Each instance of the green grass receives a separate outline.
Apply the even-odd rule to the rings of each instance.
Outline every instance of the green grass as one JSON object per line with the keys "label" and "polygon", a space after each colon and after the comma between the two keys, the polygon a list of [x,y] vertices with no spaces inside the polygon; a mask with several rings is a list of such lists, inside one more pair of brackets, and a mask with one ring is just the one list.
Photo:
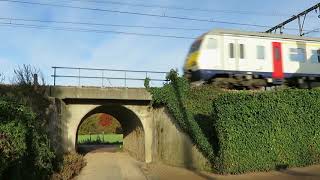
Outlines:
{"label": "green grass", "polygon": [[123,142],[123,134],[95,134],[93,135],[78,135],[78,141],[76,141],[80,144],[92,144],[90,143],[97,144],[118,144]]}

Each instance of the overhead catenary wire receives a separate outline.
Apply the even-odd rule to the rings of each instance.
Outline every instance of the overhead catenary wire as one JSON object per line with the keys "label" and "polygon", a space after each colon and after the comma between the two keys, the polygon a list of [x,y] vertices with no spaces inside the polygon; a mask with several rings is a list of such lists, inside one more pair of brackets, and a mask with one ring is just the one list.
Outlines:
{"label": "overhead catenary wire", "polygon": [[24,28],[35,29],[39,29],[58,30],[62,31],[81,32],[88,32],[104,34],[115,34],[132,35],[137,36],[154,37],[169,38],[180,39],[184,39],[193,40],[197,38],[195,37],[182,36],[168,35],[155,34],[141,33],[132,32],[118,31],[109,30],[93,29],[83,28],[63,27],[49,26],[37,25],[20,23],[6,22],[0,22],[0,26],[19,27]]}
{"label": "overhead catenary wire", "polygon": [[320,32],[320,28],[315,28],[317,29],[310,30],[308,31],[303,33],[302,36],[314,33],[319,33]]}
{"label": "overhead catenary wire", "polygon": [[174,6],[155,4],[145,4],[139,3],[123,2],[104,0],[63,0],[66,2],[83,2],[92,3],[105,4],[109,4],[127,6],[137,7],[152,8],[157,8],[167,10],[175,10],[199,12],[214,13],[236,14],[247,15],[251,15],[270,16],[279,16],[283,17],[286,16],[290,16],[293,14],[275,13],[265,12],[247,11],[231,10],[211,9],[194,8],[186,7]]}
{"label": "overhead catenary wire", "polygon": [[33,22],[46,23],[68,24],[77,25],[90,25],[94,26],[121,27],[137,28],[152,29],[159,29],[174,30],[193,31],[208,31],[208,29],[200,28],[194,28],[180,27],[176,27],[158,26],[150,26],[134,25],[116,24],[97,23],[90,22],[72,21],[63,21],[49,20],[35,19],[17,18],[4,17],[0,17],[0,20],[6,20],[10,22],[15,21]]}
{"label": "overhead catenary wire", "polygon": [[23,4],[35,5],[46,6],[56,7],[63,8],[68,8],[85,10],[96,11],[113,13],[126,14],[136,15],[154,17],[163,18],[176,19],[190,21],[206,22],[215,23],[225,24],[243,26],[249,26],[263,28],[270,28],[271,26],[255,24],[243,23],[232,22],[224,21],[220,21],[212,19],[203,19],[187,17],[175,16],[171,16],[163,14],[164,15],[157,14],[145,13],[128,11],[124,11],[109,9],[93,8],[77,6],[66,5],[58,4],[47,3],[31,2],[16,0],[0,0],[0,2],[9,2]]}
{"label": "overhead catenary wire", "polygon": [[[174,27],[162,26],[157,26],[133,25],[117,24],[97,23],[92,22],[74,21],[63,21],[53,20],[33,19],[22,18],[6,17],[1,17],[0,15],[0,20],[5,20],[10,22],[15,21],[33,22],[46,23],[54,23],[63,24],[82,25],[102,26],[111,27],[124,27],[135,28],[154,29],[176,30],[191,31],[209,31],[209,29],[201,28]],[[299,29],[297,29],[291,28],[287,28],[287,30],[293,30],[295,31]],[[305,31],[309,31],[311,30],[307,30]]]}

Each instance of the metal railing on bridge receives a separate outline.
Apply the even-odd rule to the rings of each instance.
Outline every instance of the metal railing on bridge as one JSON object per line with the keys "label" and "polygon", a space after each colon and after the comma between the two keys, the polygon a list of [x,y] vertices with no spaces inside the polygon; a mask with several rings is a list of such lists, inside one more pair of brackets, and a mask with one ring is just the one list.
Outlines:
{"label": "metal railing on bridge", "polygon": [[[70,85],[70,79],[77,80],[71,85],[84,86],[90,86],[111,87],[143,87],[145,79],[149,77],[150,83],[157,84],[153,86],[160,86],[167,82],[166,77],[168,72],[152,71],[125,70],[108,69],[92,68],[64,67],[52,67],[53,69],[53,84],[54,86],[58,85],[58,79],[64,79],[60,82],[62,86],[63,85]],[[129,83],[133,81],[135,83]],[[91,81],[96,80],[98,81]]]}

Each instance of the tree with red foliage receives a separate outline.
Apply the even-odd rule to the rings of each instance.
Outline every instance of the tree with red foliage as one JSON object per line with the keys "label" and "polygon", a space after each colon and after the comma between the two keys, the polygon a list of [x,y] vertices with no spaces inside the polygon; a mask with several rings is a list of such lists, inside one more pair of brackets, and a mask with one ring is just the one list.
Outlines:
{"label": "tree with red foliage", "polygon": [[99,121],[99,125],[103,127],[106,127],[111,125],[112,123],[113,117],[111,115],[107,114],[101,114],[99,118],[100,119]]}

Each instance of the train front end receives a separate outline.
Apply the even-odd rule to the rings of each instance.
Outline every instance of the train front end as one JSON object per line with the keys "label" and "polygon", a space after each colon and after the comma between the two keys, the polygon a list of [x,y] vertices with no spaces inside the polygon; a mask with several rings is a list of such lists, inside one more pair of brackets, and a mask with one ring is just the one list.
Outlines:
{"label": "train front end", "polygon": [[188,53],[184,66],[184,77],[185,77],[190,81],[192,82],[197,81],[201,79],[201,77],[196,77],[194,72],[196,72],[199,68],[199,60],[200,50],[202,42],[202,38],[199,38],[193,43]]}

